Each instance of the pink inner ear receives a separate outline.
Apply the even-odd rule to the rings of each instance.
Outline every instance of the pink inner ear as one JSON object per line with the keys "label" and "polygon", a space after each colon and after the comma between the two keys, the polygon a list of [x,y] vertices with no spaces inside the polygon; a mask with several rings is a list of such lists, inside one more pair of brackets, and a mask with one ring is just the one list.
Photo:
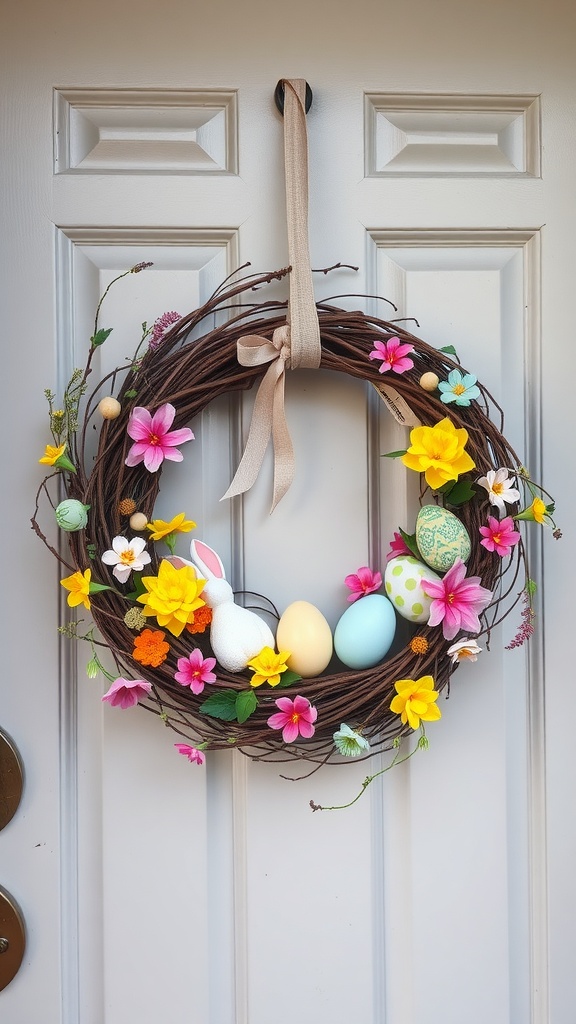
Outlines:
{"label": "pink inner ear", "polygon": [[194,550],[198,558],[215,577],[219,578],[223,578],[223,567],[218,555],[208,546],[202,542],[196,540],[194,543]]}

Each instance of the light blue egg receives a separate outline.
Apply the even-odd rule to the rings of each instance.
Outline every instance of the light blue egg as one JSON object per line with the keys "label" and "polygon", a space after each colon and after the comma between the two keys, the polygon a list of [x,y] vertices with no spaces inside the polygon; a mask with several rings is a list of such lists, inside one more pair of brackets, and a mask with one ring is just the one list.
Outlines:
{"label": "light blue egg", "polygon": [[386,596],[377,594],[370,594],[359,599],[344,612],[337,624],[334,634],[334,650],[339,659],[347,666],[354,669],[361,669],[373,667],[383,660],[393,641],[396,627],[396,616],[392,605]]}

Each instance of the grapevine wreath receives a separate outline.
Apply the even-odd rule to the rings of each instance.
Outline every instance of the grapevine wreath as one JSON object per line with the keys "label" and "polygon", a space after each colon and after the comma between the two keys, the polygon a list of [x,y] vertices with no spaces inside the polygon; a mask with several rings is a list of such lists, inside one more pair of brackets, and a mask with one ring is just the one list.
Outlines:
{"label": "grapevine wreath", "polygon": [[[502,433],[503,414],[487,389],[462,367],[453,348],[438,350],[396,323],[322,302],[312,304],[319,342],[316,366],[370,382],[412,428],[406,450],[389,453],[421,476],[420,511],[413,522],[400,524],[391,541],[387,565],[353,568],[343,584],[343,614],[323,660],[300,658],[267,626],[252,636],[257,611],[242,610],[252,619],[230,625],[230,606],[239,611],[216,553],[198,541],[189,562],[174,555],[174,539],[194,526],[186,510],[167,522],[153,518],[165,460],[180,461],[193,434],[188,426],[216,397],[258,387],[255,415],[261,398],[272,406],[274,443],[280,447],[285,423],[277,408],[284,363],[290,368],[290,337],[298,318],[292,285],[302,261],[297,266],[268,274],[228,278],[204,305],[185,316],[165,314],[144,335],[134,360],[89,388],[93,356],[111,332],[99,327],[100,300],[85,370],[75,370],[57,409],[55,395],[47,391],[52,439],[40,461],[53,469],[39,487],[32,527],[68,570],[62,581],[70,607],[90,610],[95,627],[82,631],[74,621],[60,627],[69,637],[88,640],[92,651],[88,675],[104,674],[112,684],[102,699],[123,709],[139,704],[159,717],[178,734],[177,749],[191,760],[202,764],[208,751],[233,747],[258,760],[303,760],[315,765],[397,749],[405,736],[420,734],[415,748],[426,745],[425,724],[441,717],[438,700],[462,660],[476,660],[493,627],[519,605],[520,627],[508,647],[520,646],[533,632],[533,592],[519,523],[550,524],[558,538],[551,498],[530,476]],[[39,523],[40,502],[47,497],[69,544],[67,552],[50,544]],[[246,301],[252,290],[288,277],[291,301]],[[291,479],[280,459],[276,468],[278,501]],[[371,650],[366,654],[361,615],[371,613]],[[89,451],[89,427],[101,423],[96,456]],[[109,649],[116,671],[110,673],[97,655],[102,646]],[[269,435],[255,427],[252,443],[264,450]],[[260,608],[273,608],[272,620],[283,619],[267,598]],[[358,633],[363,655],[349,652]],[[149,264],[138,264],[120,277],[145,270]]]}

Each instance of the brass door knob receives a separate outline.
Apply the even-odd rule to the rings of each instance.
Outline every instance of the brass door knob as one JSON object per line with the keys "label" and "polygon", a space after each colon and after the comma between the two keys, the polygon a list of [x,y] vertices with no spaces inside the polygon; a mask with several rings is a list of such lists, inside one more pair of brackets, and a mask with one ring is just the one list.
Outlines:
{"label": "brass door knob", "polygon": [[16,903],[9,893],[0,887],[0,990],[4,989],[13,979],[21,966],[25,948],[25,931],[23,917]]}
{"label": "brass door knob", "polygon": [[21,799],[23,788],[23,771],[21,761],[15,746],[6,734],[0,729],[0,830],[6,826],[15,814]]}

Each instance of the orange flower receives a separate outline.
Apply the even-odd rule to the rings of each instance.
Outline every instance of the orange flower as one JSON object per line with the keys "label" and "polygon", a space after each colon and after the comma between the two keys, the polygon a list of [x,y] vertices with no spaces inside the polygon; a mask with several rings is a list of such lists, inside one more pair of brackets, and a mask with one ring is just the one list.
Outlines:
{"label": "orange flower", "polygon": [[170,648],[168,643],[164,642],[165,632],[158,630],[153,630],[148,628],[143,630],[141,634],[134,639],[134,643],[133,658],[142,664],[157,667],[165,661]]}
{"label": "orange flower", "polygon": [[194,610],[194,616],[192,621],[186,624],[185,629],[192,634],[197,633],[203,633],[210,624],[212,620],[212,609],[206,605]]}
{"label": "orange flower", "polygon": [[428,649],[429,645],[428,641],[425,637],[421,636],[415,636],[410,640],[409,645],[411,649],[414,654],[422,655],[426,653]]}

